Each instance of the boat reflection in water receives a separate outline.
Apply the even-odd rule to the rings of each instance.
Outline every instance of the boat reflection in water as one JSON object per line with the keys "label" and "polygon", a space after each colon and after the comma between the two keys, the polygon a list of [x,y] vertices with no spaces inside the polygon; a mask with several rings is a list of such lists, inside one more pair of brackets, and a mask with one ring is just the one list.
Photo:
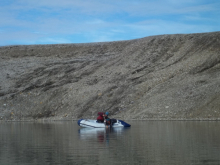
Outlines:
{"label": "boat reflection in water", "polygon": [[92,140],[97,140],[99,142],[109,142],[110,139],[116,139],[118,137],[122,136],[126,131],[130,129],[131,128],[122,127],[119,127],[115,128],[83,128],[79,129],[79,135],[80,139],[89,141]]}

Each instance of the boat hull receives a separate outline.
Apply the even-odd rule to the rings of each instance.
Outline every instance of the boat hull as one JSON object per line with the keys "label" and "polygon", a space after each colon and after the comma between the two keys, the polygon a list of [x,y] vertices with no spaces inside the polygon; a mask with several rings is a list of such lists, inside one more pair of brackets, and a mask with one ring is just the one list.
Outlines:
{"label": "boat hull", "polygon": [[[82,127],[91,128],[104,128],[107,126],[103,123],[99,123],[95,120],[85,119],[81,119],[77,121],[78,125]],[[117,122],[112,125],[113,128],[122,127],[130,127],[130,124],[127,123],[121,120],[117,120]]]}

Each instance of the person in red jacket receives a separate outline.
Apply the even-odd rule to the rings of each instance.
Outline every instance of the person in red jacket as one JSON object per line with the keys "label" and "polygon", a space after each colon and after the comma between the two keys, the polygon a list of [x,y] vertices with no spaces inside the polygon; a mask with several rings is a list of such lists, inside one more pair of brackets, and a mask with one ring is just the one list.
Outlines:
{"label": "person in red jacket", "polygon": [[104,123],[104,113],[102,112],[98,112],[97,122],[102,123]]}

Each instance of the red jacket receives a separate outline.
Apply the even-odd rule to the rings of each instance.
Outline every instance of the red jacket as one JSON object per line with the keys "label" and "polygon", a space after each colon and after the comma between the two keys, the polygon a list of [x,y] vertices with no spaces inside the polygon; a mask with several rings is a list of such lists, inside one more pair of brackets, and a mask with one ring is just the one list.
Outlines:
{"label": "red jacket", "polygon": [[100,112],[98,114],[97,120],[99,120],[103,122],[104,122],[104,119],[103,114],[104,113]]}

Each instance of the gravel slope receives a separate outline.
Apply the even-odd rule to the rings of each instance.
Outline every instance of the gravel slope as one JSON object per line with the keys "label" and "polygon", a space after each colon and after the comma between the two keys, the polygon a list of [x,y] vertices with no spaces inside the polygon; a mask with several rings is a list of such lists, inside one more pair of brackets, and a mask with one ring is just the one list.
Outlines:
{"label": "gravel slope", "polygon": [[110,111],[111,117],[125,119],[211,119],[213,120],[220,119],[220,32],[209,33],[153,36],[134,40],[114,42],[79,44],[41,45],[17,46],[12,46],[0,47],[0,120],[16,120],[51,119],[57,120],[62,119],[96,118],[97,112],[102,111]]}

